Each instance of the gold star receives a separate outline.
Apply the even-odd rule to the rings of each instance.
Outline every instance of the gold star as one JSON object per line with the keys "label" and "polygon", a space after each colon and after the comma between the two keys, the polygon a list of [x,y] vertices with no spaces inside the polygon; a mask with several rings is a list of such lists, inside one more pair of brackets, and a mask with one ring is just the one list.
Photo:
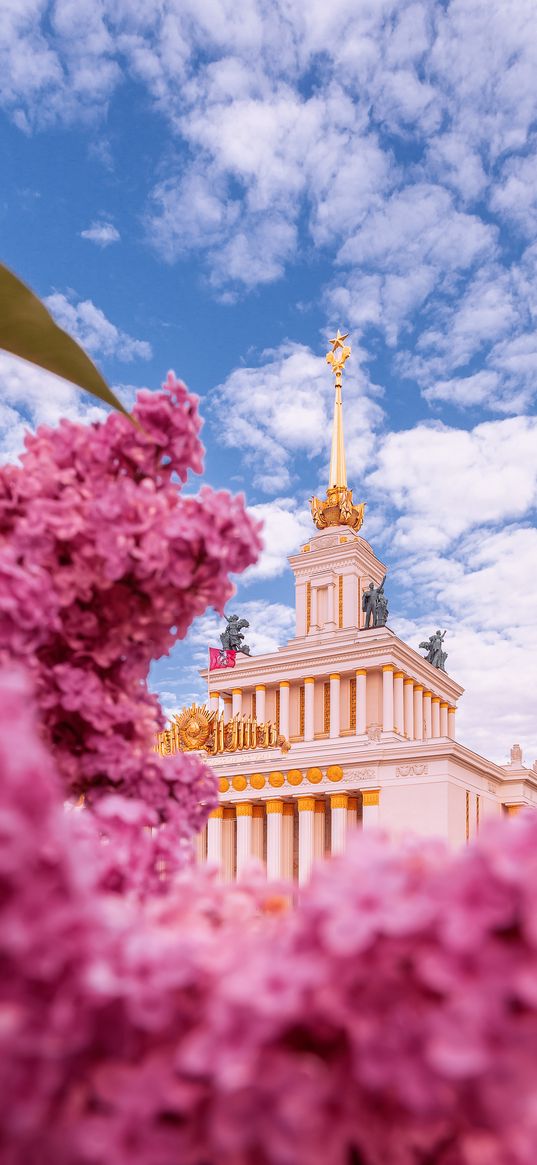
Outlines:
{"label": "gold star", "polygon": [[329,340],[333,350],[335,352],[338,347],[343,347],[345,341],[348,337],[349,333],[344,334],[342,335],[338,328],[337,335],[333,339]]}

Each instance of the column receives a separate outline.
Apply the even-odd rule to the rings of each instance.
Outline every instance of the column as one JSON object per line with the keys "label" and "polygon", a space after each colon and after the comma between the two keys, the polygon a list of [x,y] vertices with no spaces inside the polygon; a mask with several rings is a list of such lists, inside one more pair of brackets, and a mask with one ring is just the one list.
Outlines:
{"label": "column", "polygon": [[223,876],[226,881],[232,881],[236,875],[236,822],[235,807],[231,806],[224,806],[222,842],[222,862]]}
{"label": "column", "polygon": [[447,702],[440,702],[440,737],[448,737],[448,712],[449,706]]}
{"label": "column", "polygon": [[299,797],[298,801],[299,825],[298,884],[304,884],[309,878],[314,858],[314,819],[315,799],[311,797]]}
{"label": "column", "polygon": [[331,812],[331,852],[334,854],[343,852],[346,844],[347,826],[348,795],[344,793],[330,796]]}
{"label": "column", "polygon": [[209,813],[207,824],[207,863],[216,864],[220,869],[222,865],[222,845],[223,819],[224,813],[223,806],[219,806]]}
{"label": "column", "polygon": [[238,688],[234,688],[232,691],[232,715],[234,716],[242,713],[242,689]]}
{"label": "column", "polygon": [[267,875],[270,880],[276,880],[283,876],[282,862],[283,836],[283,804],[282,800],[271,799],[266,802],[267,824]]}
{"label": "column", "polygon": [[264,723],[266,719],[266,689],[264,684],[255,685],[256,699],[256,719],[258,723]]}
{"label": "column", "polygon": [[281,872],[283,877],[291,881],[294,876],[294,828],[295,810],[293,801],[283,801],[282,826],[282,855]]}
{"label": "column", "polygon": [[315,860],[320,860],[324,857],[325,851],[325,802],[321,799],[316,799],[314,809],[314,856]]}
{"label": "column", "polygon": [[312,582],[311,587],[311,599],[310,622],[310,630],[315,631],[319,630],[318,623],[318,589]]}
{"label": "column", "polygon": [[394,728],[394,669],[393,665],[384,665],[382,670],[383,672],[383,732],[393,732]]}
{"label": "column", "polygon": [[327,586],[327,622],[326,629],[335,629],[336,625],[334,615],[334,583]]}
{"label": "column", "polygon": [[448,708],[448,735],[451,739],[455,739],[456,721],[455,712],[456,714],[456,709],[453,705]]}
{"label": "column", "polygon": [[225,694],[222,698],[223,702],[224,722],[226,725],[232,717],[232,696]]}
{"label": "column", "polygon": [[416,740],[423,740],[423,686],[419,684],[414,686],[414,734]]}
{"label": "column", "polygon": [[423,707],[424,729],[424,738],[429,740],[432,736],[432,716],[431,705],[432,693],[429,691],[423,691]]}
{"label": "column", "polygon": [[363,829],[365,830],[378,828],[379,824],[380,804],[380,789],[373,790],[364,790],[362,793],[363,815],[362,821]]}
{"label": "column", "polygon": [[366,698],[367,690],[366,669],[356,669],[356,731],[358,735],[365,735],[366,731],[367,717],[367,711]]}
{"label": "column", "polygon": [[288,681],[281,681],[279,686],[280,694],[280,734],[287,739],[289,738],[289,688],[290,686]]}
{"label": "column", "polygon": [[219,708],[219,691],[214,691],[210,693],[209,700],[209,708],[210,712],[218,712]]}
{"label": "column", "polygon": [[351,831],[357,827],[358,823],[358,798],[355,796],[348,796],[347,817],[347,832]]}
{"label": "column", "polygon": [[264,839],[264,829],[265,809],[263,804],[254,804],[252,808],[252,844],[251,848],[252,856],[262,863],[264,858],[264,847],[263,843]]}
{"label": "column", "polygon": [[330,675],[330,738],[337,738],[340,734],[340,675],[335,673]]}
{"label": "column", "polygon": [[196,835],[195,844],[195,848],[196,864],[204,864],[207,859],[207,825]]}
{"label": "column", "polygon": [[236,844],[237,873],[237,877],[239,877],[252,855],[252,805],[248,802],[241,802],[236,805],[236,827],[237,831]]}
{"label": "column", "polygon": [[440,735],[440,698],[436,696],[433,696],[431,702],[431,712],[432,734],[433,738],[438,738]]}
{"label": "column", "polygon": [[304,695],[305,699],[304,720],[304,741],[310,741],[314,739],[314,680],[311,676],[304,679]]}
{"label": "column", "polygon": [[404,729],[407,737],[412,740],[414,737],[414,685],[412,679],[408,678],[404,680]]}
{"label": "column", "polygon": [[395,729],[400,735],[404,735],[404,701],[403,690],[404,674],[401,670],[394,673],[394,725]]}

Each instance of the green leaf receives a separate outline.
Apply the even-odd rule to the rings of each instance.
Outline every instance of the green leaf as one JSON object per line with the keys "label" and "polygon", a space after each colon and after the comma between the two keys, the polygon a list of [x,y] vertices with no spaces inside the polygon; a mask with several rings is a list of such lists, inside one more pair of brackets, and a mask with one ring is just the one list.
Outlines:
{"label": "green leaf", "polygon": [[0,264],[0,347],[39,366],[69,381],[110,405],[133,420],[80,345],[67,333],[57,325],[44,305],[36,295],[4,265]]}

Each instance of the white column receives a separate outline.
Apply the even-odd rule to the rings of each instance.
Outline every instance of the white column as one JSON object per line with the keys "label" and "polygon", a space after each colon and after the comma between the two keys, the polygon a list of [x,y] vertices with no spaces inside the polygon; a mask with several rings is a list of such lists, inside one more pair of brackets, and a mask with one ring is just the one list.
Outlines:
{"label": "white column", "polygon": [[394,723],[395,729],[399,734],[404,735],[404,698],[403,693],[404,673],[399,671],[394,674]]}
{"label": "white column", "polygon": [[276,880],[283,876],[282,862],[283,836],[283,801],[272,799],[266,802],[267,824],[267,875],[269,879]]}
{"label": "white column", "polygon": [[232,715],[234,716],[242,713],[242,689],[238,688],[234,688],[232,691]]}
{"label": "white column", "polygon": [[296,637],[302,637],[306,635],[307,596],[307,582],[297,582],[295,591],[296,599],[295,605],[296,609]]}
{"label": "white column", "polygon": [[299,823],[299,833],[298,876],[299,884],[305,883],[309,878],[314,858],[314,817],[315,799],[311,797],[302,797],[298,799]]}
{"label": "white column", "polygon": [[334,738],[339,737],[340,733],[340,675],[335,673],[330,675],[330,738]]}
{"label": "white column", "polygon": [[423,740],[423,686],[419,684],[414,686],[414,738],[418,740]]}
{"label": "white column", "polygon": [[448,709],[448,734],[451,739],[455,739],[456,721],[455,712],[456,714],[456,708],[451,705]]}
{"label": "white column", "polygon": [[236,821],[237,837],[236,844],[237,866],[237,877],[239,877],[252,855],[252,805],[248,802],[236,803]]}
{"label": "white column", "polygon": [[224,810],[222,840],[222,868],[223,876],[226,881],[232,881],[236,874],[236,825],[235,808],[232,806],[225,806]]}
{"label": "white column", "polygon": [[433,696],[431,702],[432,737],[437,738],[440,736],[440,698],[436,696]]}
{"label": "white column", "polygon": [[448,737],[448,710],[449,706],[447,702],[440,702],[440,737]]}
{"label": "white column", "polygon": [[334,583],[328,585],[327,592],[327,629],[335,629],[336,625],[334,615]]}
{"label": "white column", "polygon": [[265,809],[263,804],[255,804],[252,808],[252,856],[262,863],[264,857],[263,850]]}
{"label": "white column", "polygon": [[367,717],[367,681],[366,676],[367,674],[365,669],[356,669],[356,731],[358,735],[364,735],[366,731]]}
{"label": "white column", "polygon": [[289,712],[290,686],[288,681],[281,681],[279,686],[280,692],[280,734],[287,739],[289,738]]}
{"label": "white column", "polygon": [[223,702],[224,722],[226,725],[232,717],[232,697],[226,694],[222,698]]}
{"label": "white column", "polygon": [[393,665],[384,665],[382,670],[383,672],[383,732],[393,732],[394,728],[394,669]]}
{"label": "white column", "polygon": [[291,801],[287,802],[283,802],[282,825],[282,862],[281,869],[282,875],[285,879],[292,880],[294,876],[294,833],[295,813],[294,802]]}
{"label": "white column", "polygon": [[196,835],[195,844],[195,851],[196,861],[197,865],[206,863],[207,857],[207,825]]}
{"label": "white column", "polygon": [[256,701],[256,719],[258,723],[264,723],[266,719],[266,689],[264,684],[255,685]]}
{"label": "white column", "polygon": [[219,693],[214,691],[210,693],[209,702],[209,708],[210,712],[218,712],[219,706]]}
{"label": "white column", "polygon": [[220,869],[222,865],[222,837],[223,815],[223,807],[219,806],[209,813],[207,824],[207,863],[216,864]]}
{"label": "white column", "polygon": [[414,685],[412,679],[408,678],[404,680],[404,729],[407,737],[412,740],[414,737]]}
{"label": "white column", "polygon": [[314,679],[309,677],[304,680],[304,741],[310,741],[314,739]]}
{"label": "white column", "polygon": [[424,729],[424,738],[429,740],[432,736],[432,724],[431,701],[432,695],[430,691],[424,691],[423,696],[423,707]]}
{"label": "white column", "polygon": [[325,804],[324,800],[316,799],[314,807],[314,856],[315,860],[320,860],[324,857],[325,851]]}
{"label": "white column", "polygon": [[311,605],[310,614],[310,630],[314,631],[318,631],[318,590],[312,581],[311,588],[311,597],[310,601]]}
{"label": "white column", "polygon": [[347,828],[348,794],[335,794],[330,797],[331,811],[331,852],[334,854],[343,852],[346,844]]}
{"label": "white column", "polygon": [[374,829],[379,827],[380,803],[380,790],[364,790],[362,793],[363,813],[362,824],[364,830]]}
{"label": "white column", "polygon": [[355,796],[349,796],[348,800],[347,815],[347,832],[351,831],[357,827],[358,823],[358,798]]}

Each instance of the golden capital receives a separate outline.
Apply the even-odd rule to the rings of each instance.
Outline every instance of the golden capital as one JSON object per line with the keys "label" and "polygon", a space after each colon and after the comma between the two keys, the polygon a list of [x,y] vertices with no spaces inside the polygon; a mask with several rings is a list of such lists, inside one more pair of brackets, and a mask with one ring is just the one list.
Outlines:
{"label": "golden capital", "polygon": [[237,817],[244,816],[251,817],[253,808],[252,804],[248,802],[241,802],[236,804],[235,808]]}
{"label": "golden capital", "polygon": [[331,796],[330,799],[331,809],[348,809],[348,794],[337,794]]}
{"label": "golden capital", "polygon": [[309,811],[314,812],[315,806],[315,797],[298,797],[298,808],[299,812],[305,811]]}
{"label": "golden capital", "polygon": [[375,806],[379,806],[380,796],[380,789],[375,789],[373,790],[364,790],[362,793],[362,801],[364,807]]}

